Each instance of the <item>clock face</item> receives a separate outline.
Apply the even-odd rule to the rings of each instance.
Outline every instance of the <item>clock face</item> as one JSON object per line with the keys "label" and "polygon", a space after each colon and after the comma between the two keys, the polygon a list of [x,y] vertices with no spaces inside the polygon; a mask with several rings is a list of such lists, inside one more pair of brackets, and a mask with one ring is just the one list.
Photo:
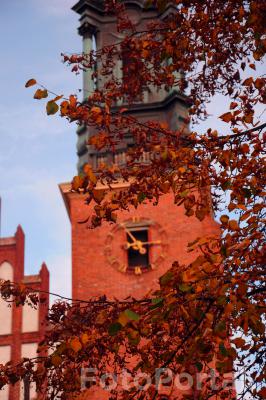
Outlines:
{"label": "clock face", "polygon": [[108,264],[120,271],[124,273],[132,273],[138,275],[159,268],[162,263],[163,263],[168,245],[166,232],[158,223],[146,218],[133,217],[117,225],[108,233],[105,243],[105,254]]}

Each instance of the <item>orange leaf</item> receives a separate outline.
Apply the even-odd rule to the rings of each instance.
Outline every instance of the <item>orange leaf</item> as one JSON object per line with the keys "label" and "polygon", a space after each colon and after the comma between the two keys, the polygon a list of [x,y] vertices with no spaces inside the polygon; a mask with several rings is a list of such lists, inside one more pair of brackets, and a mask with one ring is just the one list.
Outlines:
{"label": "orange leaf", "polygon": [[251,112],[250,114],[246,114],[243,119],[243,121],[249,124],[253,122],[253,115]]}
{"label": "orange leaf", "polygon": [[229,222],[229,226],[230,230],[234,231],[239,230],[239,226],[236,220],[230,220]]}
{"label": "orange leaf", "polygon": [[104,198],[105,196],[105,191],[101,190],[96,190],[95,188],[92,192],[93,198],[98,204],[100,204]]}
{"label": "orange leaf", "polygon": [[60,95],[56,96],[53,100],[54,102],[60,100],[63,96],[64,95]]}
{"label": "orange leaf", "polygon": [[76,96],[72,95],[70,95],[69,98],[69,102],[70,106],[75,108],[77,103],[77,99]]}
{"label": "orange leaf", "polygon": [[226,215],[222,215],[220,218],[221,223],[226,224],[228,223],[229,217]]}
{"label": "orange leaf", "polygon": [[70,346],[72,350],[76,353],[82,349],[82,347],[81,343],[77,337],[73,338],[70,342]]}
{"label": "orange leaf", "polygon": [[69,111],[69,102],[67,101],[63,101],[60,106],[60,110],[62,115],[64,116],[65,114],[66,116]]}
{"label": "orange leaf", "polygon": [[75,176],[72,181],[72,189],[76,191],[77,190],[81,188],[82,188],[84,182],[84,178],[80,176]]}
{"label": "orange leaf", "polygon": [[232,112],[229,112],[225,113],[218,117],[220,118],[220,119],[227,123],[231,121],[233,116],[231,113]]}
{"label": "orange leaf", "polygon": [[251,86],[253,82],[253,78],[252,77],[248,77],[250,78],[245,79],[243,83],[244,86]]}
{"label": "orange leaf", "polygon": [[257,78],[254,84],[257,89],[261,89],[264,85],[265,83],[265,79],[259,78]]}
{"label": "orange leaf", "polygon": [[82,334],[80,339],[82,344],[84,345],[89,341],[89,337],[87,333],[84,333]]}
{"label": "orange leaf", "polygon": [[249,153],[249,145],[246,143],[245,143],[241,145],[241,151],[244,153]]}
{"label": "orange leaf", "polygon": [[25,85],[26,89],[27,88],[36,84],[37,83],[35,79],[31,79],[27,81]]}
{"label": "orange leaf", "polygon": [[37,89],[34,95],[34,99],[40,99],[48,97],[48,93],[46,89],[45,90]]}
{"label": "orange leaf", "polygon": [[55,354],[51,357],[51,361],[54,366],[57,367],[61,364],[62,360],[62,359],[59,355]]}

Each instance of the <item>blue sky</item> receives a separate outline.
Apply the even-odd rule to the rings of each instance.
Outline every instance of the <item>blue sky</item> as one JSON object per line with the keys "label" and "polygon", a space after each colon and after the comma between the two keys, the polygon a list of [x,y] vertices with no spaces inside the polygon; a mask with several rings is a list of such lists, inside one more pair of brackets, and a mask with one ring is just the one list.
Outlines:
{"label": "blue sky", "polygon": [[[81,52],[81,37],[77,34],[78,16],[71,9],[76,0],[0,0],[0,50],[1,54],[0,73],[1,90],[0,111],[0,195],[2,199],[2,236],[13,236],[18,224],[22,225],[26,235],[26,273],[37,273],[43,260],[46,262],[51,274],[51,291],[70,296],[71,243],[70,238],[70,226],[63,202],[58,189],[58,183],[71,180],[76,171],[76,141],[75,126],[57,116],[45,116],[45,102],[34,100],[32,96],[33,90],[24,88],[26,80],[34,78],[56,93],[66,95],[76,92],[81,86],[81,76],[75,76],[61,61],[60,52]],[[209,107],[211,118],[198,127],[201,132],[208,127],[216,128],[223,134],[228,132],[227,125],[222,122],[217,123],[217,116],[227,111],[225,100],[221,97],[216,97]]]}
{"label": "blue sky", "polygon": [[45,116],[45,103],[32,98],[33,89],[24,89],[25,82],[33,77],[53,91],[66,94],[74,93],[81,84],[81,78],[76,76],[65,66],[61,63],[61,51],[81,51],[81,38],[77,33],[78,15],[70,9],[76,0],[0,0],[0,50],[1,54],[0,73],[1,89],[0,112],[0,195],[2,199],[2,236],[12,236],[20,223],[26,235],[26,273],[37,273],[42,262],[46,261],[51,273],[51,289],[64,294],[70,294],[70,224],[58,188],[58,183],[70,180],[75,173],[76,157],[75,145],[76,141],[75,126],[69,124],[58,116]]}

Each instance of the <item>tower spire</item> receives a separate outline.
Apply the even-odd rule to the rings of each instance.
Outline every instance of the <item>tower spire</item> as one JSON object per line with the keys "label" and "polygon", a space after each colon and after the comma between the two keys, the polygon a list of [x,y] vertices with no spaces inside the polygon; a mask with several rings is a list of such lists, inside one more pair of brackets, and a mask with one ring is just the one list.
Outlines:
{"label": "tower spire", "polygon": [[[134,115],[140,122],[144,123],[150,119],[157,120],[161,122],[166,121],[171,130],[179,129],[180,125],[184,126],[184,122],[187,112],[187,99],[178,89],[167,91],[163,89],[159,90],[151,86],[144,91],[142,100],[134,104],[126,105],[128,115]],[[118,35],[116,27],[117,21],[115,15],[106,14],[104,11],[104,1],[94,0],[80,0],[72,9],[80,15],[80,24],[78,31],[83,39],[83,49],[84,53],[89,53],[92,49],[95,41],[96,49],[100,49],[106,46],[114,45],[121,40],[121,35]],[[126,155],[127,149],[133,145],[133,140],[130,136],[123,140],[116,149],[115,153],[105,150],[98,151],[94,148],[88,145],[88,140],[91,135],[95,133],[92,129],[85,126],[80,126],[77,131],[78,138],[77,145],[78,164],[77,167],[79,172],[81,172],[85,163],[90,163],[95,170],[103,162],[108,165],[113,163],[123,165],[126,161]],[[137,30],[140,31],[147,29],[147,24],[155,19],[162,19],[166,17],[152,6],[147,8],[144,0],[124,0],[124,1],[129,18],[133,20]],[[83,84],[84,98],[94,90],[94,83],[92,79],[92,71],[88,69],[83,72]],[[117,58],[113,72],[116,77],[123,79],[123,62]],[[103,85],[102,77],[100,77],[97,83],[99,88]],[[165,14],[169,11],[166,7]]]}

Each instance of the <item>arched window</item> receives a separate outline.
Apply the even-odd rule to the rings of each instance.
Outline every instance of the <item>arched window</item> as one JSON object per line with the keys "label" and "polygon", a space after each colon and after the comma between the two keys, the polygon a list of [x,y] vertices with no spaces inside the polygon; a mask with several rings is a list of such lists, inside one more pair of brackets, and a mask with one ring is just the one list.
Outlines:
{"label": "arched window", "polygon": [[[10,304],[6,302],[2,299],[0,299],[0,335],[12,334],[12,308],[8,305]],[[13,268],[11,264],[9,262],[5,261],[0,266],[0,279],[13,281]]]}

